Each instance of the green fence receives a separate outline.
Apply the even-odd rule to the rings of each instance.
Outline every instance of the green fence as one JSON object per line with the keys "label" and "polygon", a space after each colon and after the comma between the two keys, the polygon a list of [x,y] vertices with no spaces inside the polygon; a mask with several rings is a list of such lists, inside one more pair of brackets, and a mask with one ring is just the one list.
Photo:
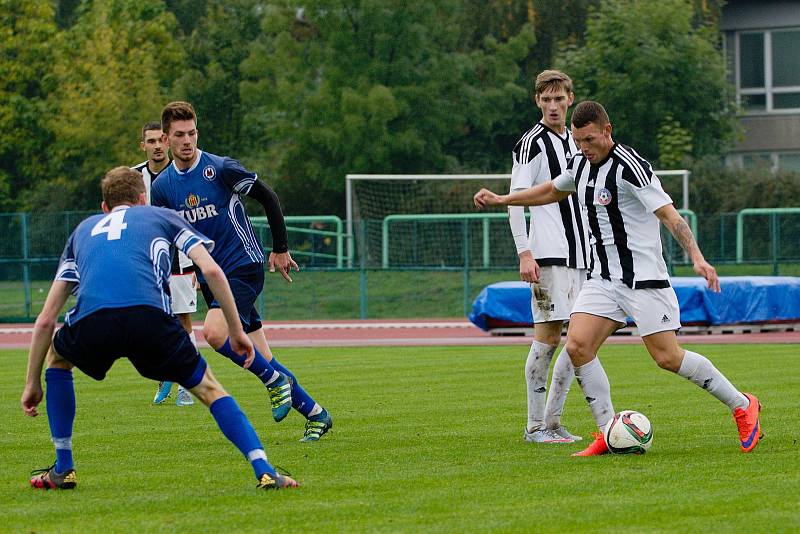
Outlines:
{"label": "green fence", "polygon": [[[464,214],[390,216],[382,220],[355,221],[352,236],[345,235],[343,221],[335,216],[287,217],[290,250],[302,269],[289,285],[277,274],[269,275],[257,307],[267,320],[315,320],[372,318],[464,317],[481,288],[494,282],[519,279],[517,257],[505,213],[472,213]],[[722,275],[800,275],[800,208],[768,210],[744,210],[738,213],[705,216],[683,211],[707,258]],[[0,214],[0,322],[32,321],[41,308],[65,241],[78,222],[93,212]],[[672,275],[693,275],[690,264],[673,238],[663,230],[664,254]],[[265,218],[253,218],[255,228],[267,251],[271,246],[271,235]],[[352,239],[353,257],[346,257],[347,239]]]}

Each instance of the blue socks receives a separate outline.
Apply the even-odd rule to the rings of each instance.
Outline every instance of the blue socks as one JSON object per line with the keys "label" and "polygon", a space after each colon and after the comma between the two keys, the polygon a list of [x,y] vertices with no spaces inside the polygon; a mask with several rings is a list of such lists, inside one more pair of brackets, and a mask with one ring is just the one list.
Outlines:
{"label": "blue socks", "polygon": [[307,418],[308,418],[316,403],[312,397],[300,386],[295,376],[290,371],[277,361],[277,359],[273,357],[270,363],[276,370],[292,379],[292,386],[291,391],[293,408],[295,409]]}
{"label": "blue socks", "polygon": [[46,402],[47,414],[53,443],[55,447],[56,457],[55,471],[60,474],[75,468],[72,453],[72,433],[76,410],[76,406],[72,371],[58,368],[49,368],[45,370],[46,394]]}
{"label": "blue socks", "polygon": [[[265,384],[272,381],[274,376],[276,379],[275,370],[261,353],[254,347],[255,351],[255,357],[251,365],[247,370],[255,375]],[[225,356],[241,367],[244,365],[245,357],[235,352],[230,345],[230,338],[228,338],[222,346],[215,351]]]}
{"label": "blue socks", "polygon": [[[294,374],[273,358],[270,362],[255,348],[256,355],[253,362],[248,370],[257,376],[265,385],[273,380],[273,373],[277,371],[292,379],[292,387],[291,391],[293,408],[308,418],[311,412],[316,404],[314,400],[299,384]],[[233,351],[230,344],[230,339],[226,339],[225,344],[216,351],[230,359],[239,366],[243,366],[245,357],[240,355]]]}
{"label": "blue socks", "polygon": [[268,462],[261,443],[251,424],[234,399],[228,395],[218,399],[211,404],[210,411],[223,434],[235,445],[251,464],[258,480],[265,473],[275,476],[276,471]]}

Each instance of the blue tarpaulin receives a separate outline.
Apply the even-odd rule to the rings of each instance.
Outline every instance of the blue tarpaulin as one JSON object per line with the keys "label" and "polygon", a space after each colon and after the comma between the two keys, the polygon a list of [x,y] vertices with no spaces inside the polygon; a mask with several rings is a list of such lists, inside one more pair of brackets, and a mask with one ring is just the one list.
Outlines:
{"label": "blue tarpaulin", "polygon": [[[715,293],[709,290],[705,280],[699,277],[683,278],[672,278],[671,283],[676,292],[681,312],[682,324],[714,325],[800,321],[800,277],[776,277],[756,276],[752,277],[720,277],[721,293]],[[495,283],[483,289],[474,302],[469,318],[472,323],[484,330],[500,327],[533,325],[530,285],[520,281]]]}

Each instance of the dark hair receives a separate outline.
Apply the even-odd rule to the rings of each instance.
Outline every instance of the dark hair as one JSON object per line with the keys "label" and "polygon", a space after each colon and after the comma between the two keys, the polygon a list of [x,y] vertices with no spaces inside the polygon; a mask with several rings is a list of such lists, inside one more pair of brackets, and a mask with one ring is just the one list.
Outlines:
{"label": "dark hair", "polygon": [[563,88],[568,95],[573,91],[571,78],[563,72],[556,70],[544,70],[536,77],[535,86],[535,94],[539,95],[549,90],[556,90]]}
{"label": "dark hair", "polygon": [[109,209],[112,209],[117,206],[123,204],[137,204],[139,195],[145,192],[145,187],[142,175],[139,171],[124,166],[120,166],[113,169],[106,173],[101,182],[102,197]]}
{"label": "dark hair", "polygon": [[153,121],[147,123],[142,127],[141,134],[141,140],[144,141],[146,132],[154,130],[161,130],[161,123]]}
{"label": "dark hair", "polygon": [[608,115],[603,106],[597,102],[593,101],[583,101],[574,108],[571,119],[571,124],[578,128],[582,128],[591,123],[595,124],[602,127],[610,123]]}
{"label": "dark hair", "polygon": [[168,135],[170,126],[173,121],[188,120],[194,120],[196,124],[196,115],[192,105],[187,102],[179,101],[168,103],[163,109],[161,115],[161,128],[164,133]]}

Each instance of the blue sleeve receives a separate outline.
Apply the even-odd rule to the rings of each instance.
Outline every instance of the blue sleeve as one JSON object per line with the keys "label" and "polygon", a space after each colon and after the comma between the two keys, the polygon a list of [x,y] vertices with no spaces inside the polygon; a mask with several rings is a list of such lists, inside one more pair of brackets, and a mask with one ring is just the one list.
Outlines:
{"label": "blue sleeve", "polygon": [[180,251],[188,256],[189,251],[197,245],[204,245],[210,253],[213,249],[215,242],[204,235],[196,230],[174,211],[167,209],[163,210],[167,225],[168,235],[173,245]]}
{"label": "blue sleeve", "polygon": [[247,170],[236,160],[227,157],[223,159],[221,175],[221,180],[237,194],[246,195],[250,190],[257,178],[257,174]]}
{"label": "blue sleeve", "polygon": [[79,283],[80,279],[74,252],[74,242],[77,229],[70,236],[61,255],[55,279],[61,281]]}

